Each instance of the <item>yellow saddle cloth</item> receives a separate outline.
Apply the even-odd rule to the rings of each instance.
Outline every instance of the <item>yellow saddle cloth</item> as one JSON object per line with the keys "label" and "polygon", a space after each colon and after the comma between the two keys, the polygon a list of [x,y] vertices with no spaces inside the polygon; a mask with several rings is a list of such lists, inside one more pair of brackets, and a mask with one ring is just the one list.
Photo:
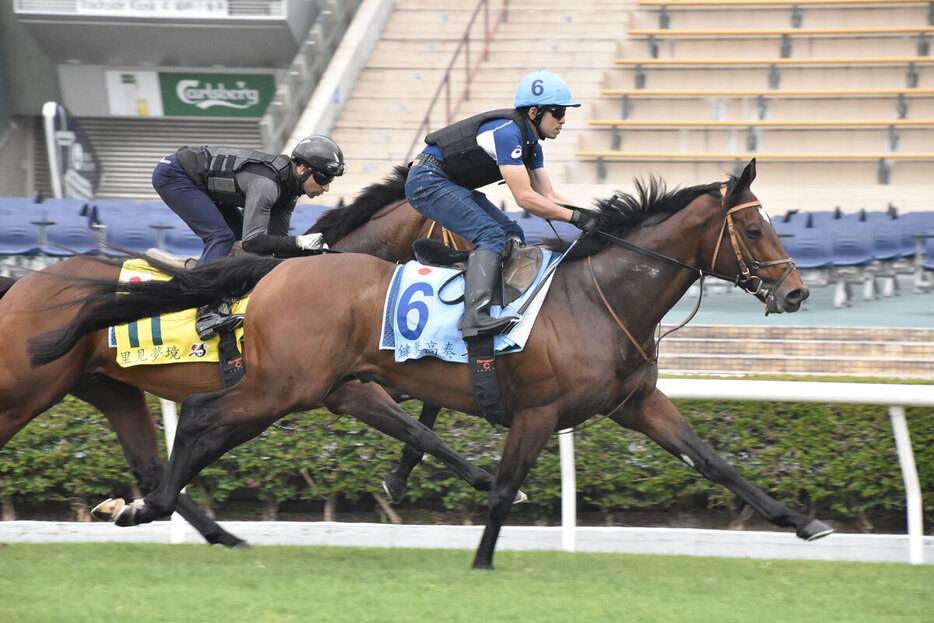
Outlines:
{"label": "yellow saddle cloth", "polygon": [[[142,319],[113,327],[109,331],[110,346],[116,348],[116,361],[122,367],[184,363],[219,362],[218,350],[219,336],[205,342],[199,338],[195,329],[196,310],[191,309],[155,317]],[[126,282],[156,280],[169,280],[170,277],[156,270],[143,260],[131,259],[123,264],[119,281]],[[232,313],[241,314],[245,312],[249,295],[232,306]],[[239,345],[243,335],[243,327],[234,330]]]}

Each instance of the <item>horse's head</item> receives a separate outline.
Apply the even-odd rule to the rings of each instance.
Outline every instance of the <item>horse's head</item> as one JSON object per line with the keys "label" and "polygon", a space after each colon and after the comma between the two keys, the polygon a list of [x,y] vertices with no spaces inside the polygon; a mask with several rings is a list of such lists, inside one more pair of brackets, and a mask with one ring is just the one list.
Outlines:
{"label": "horse's head", "polygon": [[766,314],[798,311],[802,302],[809,296],[809,290],[803,283],[792,259],[788,256],[767,214],[749,187],[756,176],[756,164],[753,158],[730,189],[726,184],[721,187],[721,208],[723,220],[711,262],[711,270],[718,273],[736,270],[736,284],[754,295],[766,304]]}

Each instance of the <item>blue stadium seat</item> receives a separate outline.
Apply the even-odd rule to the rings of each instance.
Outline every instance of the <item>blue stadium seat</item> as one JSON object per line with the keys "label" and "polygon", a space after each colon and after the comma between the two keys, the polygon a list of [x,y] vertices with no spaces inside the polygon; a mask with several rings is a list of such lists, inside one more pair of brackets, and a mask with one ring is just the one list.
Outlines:
{"label": "blue stadium seat", "polygon": [[[98,200],[93,203],[92,213],[91,217],[95,224],[106,227],[103,231],[105,237],[108,242],[124,249],[141,253],[152,247],[156,247],[158,242],[157,232],[149,226],[151,218],[143,204],[131,201],[111,200]],[[105,249],[105,254],[118,256],[121,252],[111,249]]]}
{"label": "blue stadium seat", "polygon": [[899,228],[901,239],[901,246],[904,257],[915,257],[918,247],[916,239],[911,236],[931,234],[934,233],[934,212],[911,212],[899,216],[896,221]]}
{"label": "blue stadium seat", "polygon": [[870,264],[874,259],[873,247],[874,243],[872,229],[870,225],[855,218],[842,218],[837,220],[833,230],[832,257],[834,266],[865,266]]}
{"label": "blue stadium seat", "polygon": [[204,249],[203,241],[193,232],[186,226],[182,223],[183,227],[175,227],[166,231],[164,242],[165,243],[164,250],[173,254],[185,257],[200,257]]}
{"label": "blue stadium seat", "polygon": [[842,216],[842,212],[839,207],[832,211],[816,211],[808,213],[808,227],[813,228],[828,229],[834,227],[836,223]]}
{"label": "blue stadium seat", "polygon": [[45,207],[48,220],[55,223],[46,228],[46,243],[41,250],[46,254],[59,257],[70,256],[75,253],[82,254],[96,254],[100,252],[100,245],[96,233],[90,227],[86,201],[79,199],[48,199],[41,204]]}
{"label": "blue stadium seat", "polygon": [[776,218],[772,220],[773,227],[778,235],[782,237],[794,235],[799,230],[808,226],[809,221],[807,213],[795,212],[790,212],[782,217]]}
{"label": "blue stadium seat", "polygon": [[324,212],[334,208],[315,204],[297,204],[293,213],[290,224],[289,235],[301,235],[314,225]]}
{"label": "blue stadium seat", "polygon": [[830,267],[833,263],[832,246],[833,242],[831,229],[818,228],[804,228],[797,231],[794,235],[781,240],[790,257],[794,260],[799,269],[820,269]]}
{"label": "blue stadium seat", "polygon": [[0,255],[34,255],[41,252],[40,227],[33,223],[48,220],[39,204],[28,198],[1,198],[0,203],[0,221],[3,225],[0,229]]}
{"label": "blue stadium seat", "polygon": [[[526,244],[531,245],[540,243],[547,239],[551,239],[556,237],[555,232],[545,219],[526,212],[523,215],[515,219],[524,232],[526,240]],[[580,232],[577,228],[567,222],[552,220],[551,222],[561,239],[568,241],[572,241],[579,236]]]}

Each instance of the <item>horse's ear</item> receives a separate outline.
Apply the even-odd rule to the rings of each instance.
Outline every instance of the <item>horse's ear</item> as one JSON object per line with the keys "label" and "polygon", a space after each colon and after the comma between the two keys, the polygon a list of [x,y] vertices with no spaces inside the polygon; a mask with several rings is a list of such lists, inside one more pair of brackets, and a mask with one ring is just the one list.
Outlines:
{"label": "horse's ear", "polygon": [[748,189],[756,176],[756,160],[754,157],[745,167],[740,177],[737,188]]}

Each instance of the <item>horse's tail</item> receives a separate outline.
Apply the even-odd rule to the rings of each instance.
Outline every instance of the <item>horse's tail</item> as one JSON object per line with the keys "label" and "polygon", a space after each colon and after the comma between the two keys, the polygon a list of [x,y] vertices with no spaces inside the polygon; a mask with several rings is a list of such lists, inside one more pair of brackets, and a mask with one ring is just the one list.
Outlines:
{"label": "horse's tail", "polygon": [[0,298],[16,283],[17,279],[10,277],[0,277]]}
{"label": "horse's tail", "polygon": [[126,283],[103,279],[78,278],[87,294],[75,302],[82,305],[76,317],[67,326],[29,338],[29,348],[31,366],[36,367],[52,362],[68,353],[83,336],[98,330],[140,319],[197,307],[228,297],[242,297],[251,291],[259,280],[284,260],[245,255],[216,260],[192,269],[183,269],[145,258],[154,267],[172,277],[169,281],[146,281]]}

